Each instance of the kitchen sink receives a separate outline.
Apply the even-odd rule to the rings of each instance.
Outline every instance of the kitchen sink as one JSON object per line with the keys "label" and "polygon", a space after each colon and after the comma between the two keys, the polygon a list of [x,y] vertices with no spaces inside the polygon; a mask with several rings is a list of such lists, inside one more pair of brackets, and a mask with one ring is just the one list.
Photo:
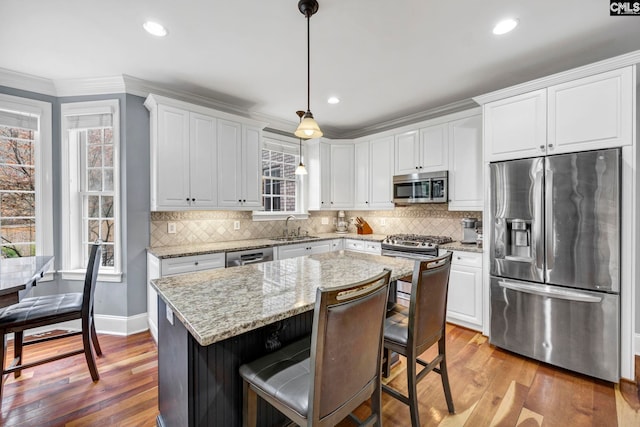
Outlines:
{"label": "kitchen sink", "polygon": [[292,236],[284,237],[286,236],[282,236],[278,237],[274,237],[269,239],[271,240],[288,242],[295,241],[301,241],[306,240],[317,239],[320,237],[316,236]]}

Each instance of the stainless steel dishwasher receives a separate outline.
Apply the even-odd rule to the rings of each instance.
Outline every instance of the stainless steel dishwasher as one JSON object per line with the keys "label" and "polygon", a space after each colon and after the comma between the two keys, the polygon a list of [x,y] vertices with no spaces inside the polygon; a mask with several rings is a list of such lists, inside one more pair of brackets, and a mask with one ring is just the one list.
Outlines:
{"label": "stainless steel dishwasher", "polygon": [[253,249],[240,251],[228,252],[226,254],[226,261],[225,266],[228,267],[240,266],[264,262],[271,261],[273,260],[273,247],[266,247],[265,248]]}

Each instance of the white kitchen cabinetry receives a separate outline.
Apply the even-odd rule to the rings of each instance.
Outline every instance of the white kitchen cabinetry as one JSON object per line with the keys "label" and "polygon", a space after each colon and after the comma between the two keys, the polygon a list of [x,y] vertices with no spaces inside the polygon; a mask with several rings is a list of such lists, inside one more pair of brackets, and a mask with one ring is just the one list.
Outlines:
{"label": "white kitchen cabinetry", "polygon": [[482,115],[473,116],[453,121],[448,124],[449,138],[449,158],[448,170],[448,186],[449,210],[474,210],[481,211],[483,207],[483,197],[482,140]]}
{"label": "white kitchen cabinetry", "polygon": [[361,240],[355,239],[344,239],[345,250],[349,250],[359,252],[369,253],[379,255],[381,254],[381,242]]}
{"label": "white kitchen cabinetry", "polygon": [[260,165],[261,135],[263,123],[196,105],[152,94],[144,102],[150,113],[150,129],[151,211],[164,211],[226,208],[243,209],[257,209],[261,208],[260,185],[261,174]]}
{"label": "white kitchen cabinetry", "polygon": [[633,100],[633,81],[632,68],[628,67],[579,79],[569,82],[549,87],[547,95],[548,103],[548,121],[547,154],[562,153],[614,147],[631,144],[632,140]]}
{"label": "white kitchen cabinetry", "polygon": [[313,210],[349,209],[354,207],[355,174],[354,169],[354,143],[330,144],[316,140],[307,142],[308,163],[309,203],[308,209]]}
{"label": "white kitchen cabinetry", "polygon": [[355,193],[354,197],[355,203],[354,208],[363,210],[378,209],[394,209],[392,183],[394,151],[394,140],[392,136],[367,141],[357,142],[354,147],[355,153]]}
{"label": "white kitchen cabinetry", "polygon": [[631,66],[554,85],[531,92],[487,103],[484,106],[484,127],[485,161],[496,161],[607,148],[632,144],[633,102],[633,70]]}
{"label": "white kitchen cabinetry", "polygon": [[369,209],[370,205],[370,187],[371,175],[370,152],[370,145],[369,141],[363,141],[355,144],[354,149],[354,164],[355,180],[354,203],[354,209]]}
{"label": "white kitchen cabinetry", "polygon": [[210,166],[216,162],[216,118],[167,105],[151,103],[151,183],[151,210],[166,210],[208,208],[215,207],[217,202],[216,170]]}
{"label": "white kitchen cabinetry", "polygon": [[449,283],[447,315],[447,321],[476,330],[481,331],[483,318],[482,313],[482,254],[473,252],[455,251],[453,252]]}
{"label": "white kitchen cabinetry", "polygon": [[261,130],[234,122],[219,120],[218,125],[218,148],[217,167],[220,176],[218,190],[218,206],[226,208],[259,210],[262,206],[260,188],[261,172],[260,162],[261,138]]}
{"label": "white kitchen cabinetry", "polygon": [[395,136],[395,174],[398,175],[427,172],[443,171],[447,169],[448,165],[448,130],[446,124],[438,124],[422,128],[418,131],[410,131]]}
{"label": "white kitchen cabinetry", "polygon": [[420,147],[419,132],[415,130],[410,131],[395,135],[395,161],[394,174],[397,175],[410,174],[419,172],[422,165],[422,159],[420,156]]}
{"label": "white kitchen cabinetry", "polygon": [[278,246],[277,251],[279,260],[315,254],[324,253],[332,251],[333,241],[331,240],[324,240],[320,241],[314,241]]}
{"label": "white kitchen cabinetry", "polygon": [[485,158],[488,161],[495,161],[539,156],[546,152],[546,110],[547,106],[545,89],[539,90],[492,102],[485,104],[483,108],[484,122]]}
{"label": "white kitchen cabinetry", "polygon": [[147,256],[147,313],[149,329],[155,341],[157,342],[158,328],[157,293],[150,283],[151,280],[174,275],[199,271],[221,268],[225,268],[225,253],[219,253],[171,258],[159,259],[153,255],[148,253]]}
{"label": "white kitchen cabinetry", "polygon": [[333,239],[331,242],[331,251],[336,251],[343,250],[344,248],[344,239],[340,238],[338,239]]}

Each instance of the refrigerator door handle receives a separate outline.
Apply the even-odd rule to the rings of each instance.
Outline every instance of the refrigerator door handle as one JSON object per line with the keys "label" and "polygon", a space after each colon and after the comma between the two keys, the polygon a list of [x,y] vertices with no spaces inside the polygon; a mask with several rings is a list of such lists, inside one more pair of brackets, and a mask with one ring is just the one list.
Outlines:
{"label": "refrigerator door handle", "polygon": [[502,280],[498,282],[499,286],[503,288],[526,293],[547,297],[572,301],[591,303],[598,303],[602,302],[602,297],[571,290],[561,289],[555,289],[547,287],[542,288],[540,285],[533,285],[509,282],[508,282]]}
{"label": "refrigerator door handle", "polygon": [[553,205],[554,173],[550,166],[549,162],[545,161],[545,169],[546,173],[545,180],[545,231],[545,265],[546,263],[545,282],[549,277],[549,272],[553,270],[554,266],[554,259],[553,254],[555,250],[555,238]]}
{"label": "refrigerator door handle", "polygon": [[543,182],[544,174],[543,166],[537,168],[535,174],[533,192],[535,199],[537,203],[534,202],[534,219],[532,232],[533,234],[534,246],[533,250],[536,252],[532,255],[535,259],[535,266],[541,281],[544,281],[544,260],[545,262],[543,235],[544,214],[543,210],[544,202],[544,180]]}

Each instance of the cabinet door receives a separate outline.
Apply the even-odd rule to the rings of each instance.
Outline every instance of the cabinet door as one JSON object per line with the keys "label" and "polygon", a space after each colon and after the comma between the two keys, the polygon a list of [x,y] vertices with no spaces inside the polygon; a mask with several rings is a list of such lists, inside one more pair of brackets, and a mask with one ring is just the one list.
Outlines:
{"label": "cabinet door", "polygon": [[242,198],[242,158],[241,135],[241,124],[222,120],[218,120],[217,128],[218,150],[218,156],[217,160],[218,170],[218,205],[221,207],[240,207]]}
{"label": "cabinet door", "polygon": [[395,175],[411,174],[412,173],[420,172],[420,168],[424,165],[420,165],[419,141],[419,136],[417,131],[412,131],[401,134],[395,136]]}
{"label": "cabinet door", "polygon": [[482,254],[460,251],[454,251],[452,261],[449,284],[447,315],[447,320],[457,324],[477,330],[482,330],[482,323],[483,319],[482,312]]}
{"label": "cabinet door", "polygon": [[155,188],[156,201],[154,210],[160,210],[172,208],[184,208],[189,206],[190,197],[189,190],[189,112],[178,108],[161,105],[158,108],[157,143],[155,148],[156,164],[152,174],[154,178],[152,184]]}
{"label": "cabinet door", "polygon": [[449,123],[449,143],[450,153],[448,190],[449,194],[449,210],[483,210],[483,179],[482,166],[483,162],[482,155],[482,119],[481,115],[462,119]]}
{"label": "cabinet door", "polygon": [[544,155],[546,151],[546,89],[532,92],[489,103],[483,106],[484,124],[485,160],[490,161],[507,160]]}
{"label": "cabinet door", "polygon": [[319,151],[320,149],[320,209],[331,209],[331,204],[332,177],[331,172],[332,168],[331,161],[331,145],[324,143],[320,143]]}
{"label": "cabinet door", "polygon": [[196,113],[190,113],[190,203],[191,208],[209,208],[217,206],[217,168],[216,119],[212,117]]}
{"label": "cabinet door", "polygon": [[330,252],[332,249],[332,241],[330,240],[325,240],[327,241],[323,241],[313,242],[306,247],[311,249],[307,249],[307,254],[317,254]]}
{"label": "cabinet door", "polygon": [[280,260],[302,256],[307,255],[307,245],[303,243],[298,243],[300,244],[296,244],[279,246],[277,251],[278,253],[278,259]]}
{"label": "cabinet door", "polygon": [[249,209],[262,209],[261,178],[262,180],[261,155],[261,133],[260,129],[243,126],[242,157],[242,189],[241,193],[242,197],[242,207]]}
{"label": "cabinet door", "polygon": [[355,239],[345,239],[344,242],[344,246],[345,250],[348,250],[360,252],[364,252],[365,248],[365,246],[364,241]]}
{"label": "cabinet door", "polygon": [[353,144],[343,145],[331,145],[331,209],[338,209],[353,208],[354,194],[354,172],[353,168],[354,162],[354,148]]}
{"label": "cabinet door", "polygon": [[387,137],[370,141],[370,196],[369,205],[371,209],[394,209],[393,196],[393,175],[394,153],[394,142],[393,137]]}
{"label": "cabinet door", "polygon": [[336,251],[343,250],[344,248],[344,239],[333,239],[331,242],[331,251]]}
{"label": "cabinet door", "polygon": [[591,76],[548,88],[548,154],[563,153],[628,145],[632,143],[633,99],[632,67],[622,69]]}
{"label": "cabinet door", "polygon": [[421,172],[434,172],[447,170],[448,166],[449,151],[448,144],[448,129],[447,124],[441,124],[439,125],[431,126],[420,130],[421,160],[422,167]]}
{"label": "cabinet door", "polygon": [[358,209],[369,209],[370,205],[369,201],[370,189],[370,145],[368,141],[356,143],[354,148],[355,158],[355,184],[354,207]]}

